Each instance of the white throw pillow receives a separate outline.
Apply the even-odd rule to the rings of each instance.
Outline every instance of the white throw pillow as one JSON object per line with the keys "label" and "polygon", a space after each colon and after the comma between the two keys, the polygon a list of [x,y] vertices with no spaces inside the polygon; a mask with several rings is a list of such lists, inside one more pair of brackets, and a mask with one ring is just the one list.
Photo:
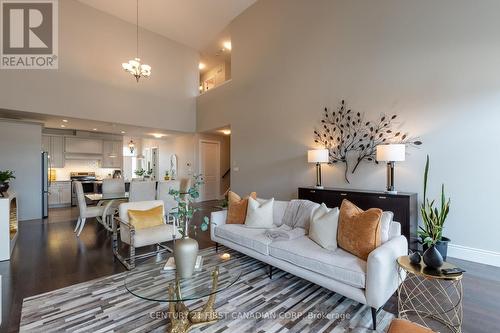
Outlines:
{"label": "white throw pillow", "polygon": [[256,228],[269,229],[274,227],[273,222],[273,210],[274,198],[270,199],[266,201],[261,201],[261,203],[253,198],[249,197],[245,225],[250,228]]}
{"label": "white throw pillow", "polygon": [[328,209],[326,205],[323,202],[313,213],[310,225],[309,234],[309,238],[315,242],[322,247],[331,250],[335,250],[337,247],[337,232],[339,213],[339,208]]}
{"label": "white throw pillow", "polygon": [[393,212],[389,211],[383,211],[380,222],[381,228],[381,233],[380,231],[381,239],[381,243],[386,243],[389,239],[390,225],[393,220],[393,216],[394,216]]}

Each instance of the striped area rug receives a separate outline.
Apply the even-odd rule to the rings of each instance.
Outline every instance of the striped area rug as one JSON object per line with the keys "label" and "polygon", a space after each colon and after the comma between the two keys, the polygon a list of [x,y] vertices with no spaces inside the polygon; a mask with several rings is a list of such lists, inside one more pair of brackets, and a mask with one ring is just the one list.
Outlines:
{"label": "striped area rug", "polygon": [[[372,332],[370,307],[361,304],[295,276],[276,269],[271,280],[267,277],[267,267],[264,263],[224,247],[223,251],[230,253],[244,262],[242,275],[235,285],[217,294],[216,309],[223,317],[217,323],[191,330],[195,333],[236,333],[243,332],[256,333],[293,332],[310,333],[333,332]],[[75,285],[24,299],[20,327],[20,332],[165,332],[170,323],[163,314],[168,305],[140,299],[129,293],[124,286],[126,272]],[[394,316],[382,310],[378,315],[377,332],[384,332]],[[185,302],[191,310],[203,305],[207,299]],[[205,255],[215,255],[215,248],[210,248],[199,251]]]}

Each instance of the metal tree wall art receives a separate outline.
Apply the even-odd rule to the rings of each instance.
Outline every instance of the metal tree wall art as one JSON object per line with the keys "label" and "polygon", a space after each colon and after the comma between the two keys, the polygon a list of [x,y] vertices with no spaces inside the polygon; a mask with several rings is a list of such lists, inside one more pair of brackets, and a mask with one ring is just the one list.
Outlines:
{"label": "metal tree wall art", "polygon": [[314,130],[314,141],[329,150],[330,164],[339,163],[344,163],[344,174],[345,180],[349,183],[348,175],[351,163],[353,166],[351,172],[353,175],[362,161],[378,163],[375,158],[376,150],[376,146],[382,144],[395,143],[404,144],[408,146],[417,146],[423,143],[416,138],[410,137],[408,133],[398,130],[396,121],[399,117],[396,115],[382,115],[375,121],[364,120],[364,116],[359,112],[354,112],[346,106],[345,100],[342,100],[340,105],[337,110],[329,110],[325,106],[320,126]]}

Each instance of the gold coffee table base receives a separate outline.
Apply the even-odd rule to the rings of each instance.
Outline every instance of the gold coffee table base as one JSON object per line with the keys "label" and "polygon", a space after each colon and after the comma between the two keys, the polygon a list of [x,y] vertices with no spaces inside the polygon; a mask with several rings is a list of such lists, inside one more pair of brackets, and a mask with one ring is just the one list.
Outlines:
{"label": "gold coffee table base", "polygon": [[[408,256],[398,258],[398,260],[401,283],[398,289],[398,318],[402,318],[410,320],[432,329],[436,330],[435,325],[440,326],[439,331],[443,332],[447,330],[451,332],[458,333],[462,332],[463,303],[463,291],[462,280],[463,274],[459,274],[446,276],[439,270],[433,270],[427,267],[423,264],[410,264]],[[449,263],[445,263],[442,268],[452,268],[456,266]]]}
{"label": "gold coffee table base", "polygon": [[[208,301],[202,309],[198,311],[190,311],[182,301],[174,302],[170,302],[168,312],[171,322],[171,326],[167,333],[185,333],[190,331],[191,329],[202,326],[212,324],[218,321],[219,317],[214,308],[219,273],[219,269],[217,266],[212,273],[212,289],[213,293],[209,296]],[[175,288],[170,284],[168,288],[169,299],[182,299],[179,279],[177,279]]]}

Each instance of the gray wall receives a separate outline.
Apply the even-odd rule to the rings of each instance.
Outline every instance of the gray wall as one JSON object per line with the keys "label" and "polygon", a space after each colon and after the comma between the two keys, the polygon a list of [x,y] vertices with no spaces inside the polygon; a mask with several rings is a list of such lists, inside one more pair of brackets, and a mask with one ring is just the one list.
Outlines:
{"label": "gray wall", "polygon": [[11,181],[9,191],[15,191],[18,197],[19,217],[19,221],[41,218],[41,188],[42,184],[41,167],[41,125],[34,123],[26,123],[11,121],[0,120],[0,170],[11,170],[15,172],[16,179]]}
{"label": "gray wall", "polygon": [[139,125],[150,127],[187,131],[195,131],[195,97],[198,93],[198,52],[157,34],[140,29],[140,58],[152,67],[151,78],[142,80],[137,84],[134,77],[124,71],[120,65],[136,56],[136,26],[73,0],[59,1],[59,70],[2,70],[0,76],[0,108],[34,112],[80,118]]}
{"label": "gray wall", "polygon": [[[240,168],[238,172],[232,171],[232,189],[243,194],[256,190],[260,196],[287,199],[296,196],[298,186],[314,184],[314,167],[306,162],[306,149],[314,147],[313,128],[320,121],[323,106],[334,107],[344,98],[352,108],[373,119],[383,113],[398,113],[403,121],[402,126],[424,142],[420,149],[410,150],[406,160],[397,166],[397,185],[400,190],[422,193],[422,176],[426,153],[431,155],[430,196],[437,196],[441,182],[445,183],[452,198],[452,206],[445,232],[453,241],[452,255],[481,260],[500,265],[500,220],[493,207],[498,206],[498,189],[500,181],[498,148],[500,144],[498,132],[500,121],[500,38],[499,1],[441,0],[320,1],[290,0],[259,1],[234,20],[230,28],[232,39],[232,81],[199,97],[197,101],[197,123],[199,132],[229,124],[232,130],[231,145],[232,165]],[[324,166],[324,183],[328,186],[365,189],[385,189],[385,165],[363,164],[352,178],[351,184],[345,184],[340,166]]]}

